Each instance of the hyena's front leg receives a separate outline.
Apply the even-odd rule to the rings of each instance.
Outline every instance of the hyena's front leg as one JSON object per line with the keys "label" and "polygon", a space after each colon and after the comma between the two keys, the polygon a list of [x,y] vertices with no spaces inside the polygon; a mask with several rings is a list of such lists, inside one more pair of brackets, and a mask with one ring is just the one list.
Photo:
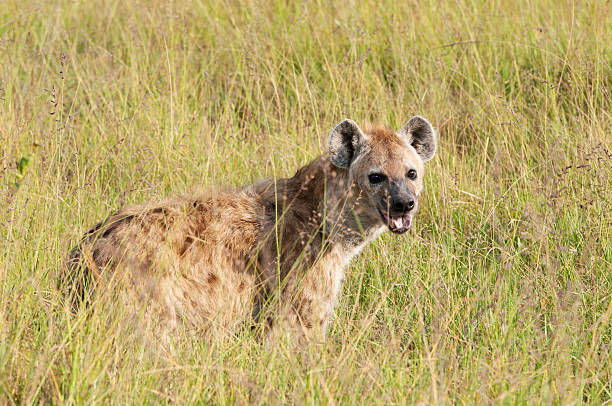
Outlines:
{"label": "hyena's front leg", "polygon": [[321,298],[306,294],[299,294],[293,300],[292,305],[287,316],[290,327],[295,330],[298,336],[314,342],[323,341],[326,337],[329,321],[332,311],[332,306],[326,303],[320,302]]}
{"label": "hyena's front leg", "polygon": [[329,270],[321,266],[315,266],[308,270],[302,279],[296,282],[292,289],[287,289],[283,299],[285,306],[281,316],[286,328],[292,331],[300,340],[304,339],[315,342],[321,341],[325,339],[330,321],[332,317],[339,290],[340,282],[337,278],[327,278]]}
{"label": "hyena's front leg", "polygon": [[316,343],[323,342],[325,338],[328,322],[328,317],[316,317],[308,301],[300,300],[296,300],[292,303],[284,305],[282,309],[267,327],[266,342],[274,342],[281,337],[288,336],[293,343],[299,346],[308,343]]}

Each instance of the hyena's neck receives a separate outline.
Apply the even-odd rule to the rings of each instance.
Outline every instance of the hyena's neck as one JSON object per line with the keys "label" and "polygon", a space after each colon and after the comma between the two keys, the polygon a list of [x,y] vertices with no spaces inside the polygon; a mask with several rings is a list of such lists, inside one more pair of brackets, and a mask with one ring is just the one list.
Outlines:
{"label": "hyena's neck", "polygon": [[317,185],[313,185],[312,193],[315,197],[315,201],[319,202],[319,209],[324,212],[326,231],[332,245],[338,245],[351,251],[356,247],[368,242],[380,234],[381,226],[380,220],[376,217],[369,216],[368,210],[364,206],[364,199],[359,188],[350,177],[348,169],[335,167],[327,158],[320,158],[304,168],[306,174],[310,173],[311,178],[314,172]]}
{"label": "hyena's neck", "polygon": [[356,247],[360,247],[374,238],[384,229],[377,217],[369,217],[363,206],[363,201],[359,189],[353,182],[347,169],[335,167],[326,156],[321,156],[298,170],[294,177],[284,180],[281,194],[277,186],[277,198],[282,194],[283,205],[288,215],[283,218],[284,227],[287,231],[293,229],[291,222],[300,225],[299,234],[305,237],[310,237],[310,241],[316,244],[317,238],[321,238],[321,244],[331,248],[340,248],[352,252]]}
{"label": "hyena's neck", "polygon": [[322,279],[330,278],[334,281],[331,294],[334,298],[338,295],[339,284],[343,276],[343,269],[357,253],[384,230],[381,221],[376,218],[367,217],[357,187],[352,184],[348,171],[332,165],[326,157],[320,157],[298,170],[294,177],[286,179],[270,179],[253,186],[252,190],[257,197],[262,211],[259,222],[261,244],[256,247],[258,265],[264,281],[273,281],[277,279],[279,270],[282,278],[305,271],[318,269],[330,273]]}

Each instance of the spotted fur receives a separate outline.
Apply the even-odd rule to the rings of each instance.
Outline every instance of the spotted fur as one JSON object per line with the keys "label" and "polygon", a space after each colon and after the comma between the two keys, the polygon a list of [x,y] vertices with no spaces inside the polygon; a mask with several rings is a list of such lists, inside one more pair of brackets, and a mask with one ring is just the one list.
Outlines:
{"label": "spotted fur", "polygon": [[[247,325],[262,326],[265,336],[272,332],[289,331],[301,338],[324,338],[340,292],[345,268],[351,259],[388,227],[379,210],[380,202],[389,201],[393,190],[392,180],[403,176],[408,168],[414,168],[420,176],[407,188],[417,196],[422,188],[423,162],[435,153],[435,134],[430,124],[419,117],[411,120],[397,134],[379,126],[366,126],[363,130],[351,120],[345,120],[330,133],[330,152],[301,167],[293,177],[285,179],[268,179],[256,184],[215,194],[175,198],[156,204],[123,209],[92,228],[70,255],[65,279],[72,288],[73,299],[78,303],[112,281],[118,282],[133,304],[147,304],[147,311],[164,334],[171,334],[180,321],[201,331],[233,332]],[[385,192],[368,184],[366,175],[373,167],[388,174],[390,183]]]}

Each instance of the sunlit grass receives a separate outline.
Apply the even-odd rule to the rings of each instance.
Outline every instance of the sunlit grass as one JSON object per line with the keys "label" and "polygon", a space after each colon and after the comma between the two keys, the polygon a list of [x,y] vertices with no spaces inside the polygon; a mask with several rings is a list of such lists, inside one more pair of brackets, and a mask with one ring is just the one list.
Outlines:
{"label": "sunlit grass", "polygon": [[[0,185],[0,403],[209,403],[499,403],[605,403],[611,400],[612,231],[612,11],[606,1],[580,2],[392,2],[252,2],[38,1],[7,0],[0,9]],[[121,311],[103,299],[74,316],[66,310],[56,285],[66,252],[90,226],[121,206],[204,189],[241,185],[269,176],[285,177],[324,151],[329,130],[346,116],[360,122],[378,120],[397,128],[414,114],[425,115],[439,131],[439,154],[428,164],[425,190],[414,228],[407,236],[384,235],[350,265],[328,342],[296,354],[289,345],[262,346],[247,331],[232,340],[212,343],[185,336],[171,354],[157,352],[141,341],[132,325],[118,322]]]}

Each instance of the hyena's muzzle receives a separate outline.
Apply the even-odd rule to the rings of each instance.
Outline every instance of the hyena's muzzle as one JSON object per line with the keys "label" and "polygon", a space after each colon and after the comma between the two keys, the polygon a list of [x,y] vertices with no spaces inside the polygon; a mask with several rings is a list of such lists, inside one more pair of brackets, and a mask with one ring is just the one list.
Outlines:
{"label": "hyena's muzzle", "polygon": [[384,223],[394,233],[401,234],[406,232],[410,229],[413,215],[417,211],[418,201],[417,196],[404,179],[390,179],[388,185],[383,194],[383,196],[378,205],[378,208]]}

